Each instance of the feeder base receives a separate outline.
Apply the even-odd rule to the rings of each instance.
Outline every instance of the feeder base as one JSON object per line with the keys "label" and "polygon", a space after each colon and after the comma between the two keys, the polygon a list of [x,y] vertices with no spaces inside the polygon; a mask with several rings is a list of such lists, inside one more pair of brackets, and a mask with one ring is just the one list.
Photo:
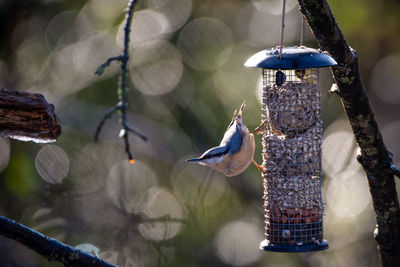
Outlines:
{"label": "feeder base", "polygon": [[325,240],[320,241],[322,242],[317,243],[313,243],[298,245],[293,245],[271,244],[266,241],[268,240],[263,240],[260,244],[260,249],[265,251],[280,252],[311,252],[316,251],[325,250],[329,248],[328,242]]}

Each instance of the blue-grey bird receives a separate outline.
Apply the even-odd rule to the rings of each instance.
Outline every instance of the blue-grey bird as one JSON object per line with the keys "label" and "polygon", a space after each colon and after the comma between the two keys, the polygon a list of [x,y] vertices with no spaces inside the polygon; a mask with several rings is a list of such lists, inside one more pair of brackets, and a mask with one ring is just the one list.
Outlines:
{"label": "blue-grey bird", "polygon": [[243,124],[242,119],[243,111],[245,107],[245,102],[243,102],[238,113],[234,113],[232,120],[227,129],[219,146],[210,149],[203,153],[200,157],[196,158],[188,159],[187,162],[196,163],[210,167],[222,173],[226,176],[235,176],[243,172],[249,166],[252,161],[261,171],[263,166],[259,166],[253,159],[255,149],[254,132],[259,133],[261,128],[265,123],[265,121],[258,127],[254,130],[250,132],[247,127]]}

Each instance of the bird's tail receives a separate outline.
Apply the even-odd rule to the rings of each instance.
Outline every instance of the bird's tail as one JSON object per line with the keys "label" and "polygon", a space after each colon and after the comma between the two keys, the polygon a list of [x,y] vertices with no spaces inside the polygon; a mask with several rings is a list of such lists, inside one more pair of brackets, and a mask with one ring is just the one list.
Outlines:
{"label": "bird's tail", "polygon": [[190,158],[192,159],[187,159],[186,162],[190,162],[195,163],[203,161],[199,158]]}

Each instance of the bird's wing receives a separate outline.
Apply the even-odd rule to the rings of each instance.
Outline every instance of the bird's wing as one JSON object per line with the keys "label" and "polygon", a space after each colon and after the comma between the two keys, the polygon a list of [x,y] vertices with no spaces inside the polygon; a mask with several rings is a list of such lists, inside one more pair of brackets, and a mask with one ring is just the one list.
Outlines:
{"label": "bird's wing", "polygon": [[199,157],[186,160],[188,162],[200,162],[207,159],[221,157],[219,156],[224,156],[227,152],[228,151],[228,147],[224,146],[217,146],[219,147],[215,147],[211,148],[205,152]]}
{"label": "bird's wing", "polygon": [[230,154],[233,154],[238,153],[241,147],[243,138],[240,126],[238,125],[236,121],[234,123],[228,130],[225,134],[220,144],[220,147],[226,147]]}
{"label": "bird's wing", "polygon": [[207,159],[209,158],[222,156],[226,154],[228,149],[228,147],[224,146],[217,146],[219,147],[215,147],[211,148],[205,152],[200,156],[200,159]]}

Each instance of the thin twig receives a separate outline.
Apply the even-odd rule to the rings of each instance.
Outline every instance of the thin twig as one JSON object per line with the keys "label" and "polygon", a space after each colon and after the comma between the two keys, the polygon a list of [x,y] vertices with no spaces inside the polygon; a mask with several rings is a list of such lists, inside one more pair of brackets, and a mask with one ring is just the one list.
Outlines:
{"label": "thin twig", "polygon": [[101,64],[97,69],[95,73],[97,75],[102,75],[107,67],[111,64],[112,61],[122,61],[122,60],[124,57],[124,55],[118,55],[120,56],[112,57],[108,58],[105,63]]}
{"label": "thin twig", "polygon": [[119,82],[118,93],[118,97],[119,103],[110,110],[105,113],[103,118],[100,122],[96,130],[95,137],[96,142],[105,121],[118,111],[120,111],[120,123],[122,126],[120,133],[120,137],[124,137],[125,151],[128,156],[129,161],[132,165],[134,162],[134,158],[130,150],[129,136],[129,132],[130,132],[138,136],[145,141],[147,141],[147,137],[139,131],[128,125],[126,117],[127,99],[127,65],[129,58],[129,53],[130,33],[134,7],[136,0],[129,0],[127,6],[125,18],[124,35],[124,46],[122,55],[110,58],[104,63],[96,70],[96,74],[100,75],[104,72],[105,68],[109,66],[112,61],[121,61],[121,72]]}
{"label": "thin twig", "polygon": [[62,263],[66,266],[85,266],[89,267],[94,266],[99,267],[103,266],[108,267],[116,267],[116,266],[90,254],[67,245],[54,239],[44,235],[14,221],[0,215],[0,234],[10,239],[16,240],[18,242],[33,250],[39,254],[45,257],[50,261],[58,261]]}
{"label": "thin twig", "polygon": [[142,139],[142,140],[147,141],[148,139],[144,134],[128,125],[129,124],[125,124],[125,128],[130,132],[134,133],[135,134]]}
{"label": "thin twig", "polygon": [[119,110],[120,110],[120,105],[117,105],[115,106],[104,113],[104,115],[102,119],[98,125],[96,129],[95,136],[95,140],[97,143],[99,135],[102,128],[106,120],[110,118]]}

